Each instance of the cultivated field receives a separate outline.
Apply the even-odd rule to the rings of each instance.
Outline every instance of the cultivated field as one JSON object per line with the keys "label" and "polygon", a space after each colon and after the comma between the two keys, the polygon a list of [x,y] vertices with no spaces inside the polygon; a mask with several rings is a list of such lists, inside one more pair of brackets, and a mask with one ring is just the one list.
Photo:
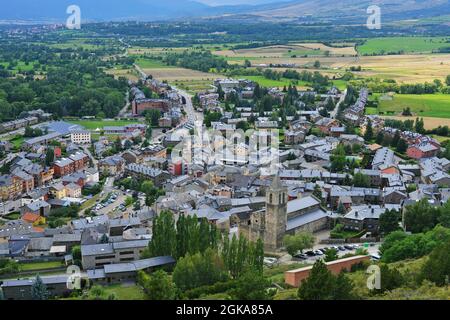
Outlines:
{"label": "cultivated field", "polygon": [[364,55],[378,55],[390,53],[396,53],[400,52],[405,53],[430,53],[436,51],[437,49],[450,47],[450,38],[436,37],[388,37],[384,38],[379,38],[369,39],[362,45],[357,48],[359,54]]}
{"label": "cultivated field", "polygon": [[[439,126],[446,126],[446,125],[450,127],[450,119],[448,118],[441,118],[425,117],[421,117],[424,121],[424,125],[425,129],[430,130],[438,127]],[[381,116],[379,117],[393,119],[404,121],[407,120],[414,120],[415,122],[416,117],[414,116],[410,117],[400,116]]]}
{"label": "cultivated field", "polygon": [[450,95],[446,94],[426,94],[422,95],[402,94],[404,95],[398,94],[391,99],[387,99],[381,96],[379,100],[378,112],[397,114],[402,112],[404,109],[409,107],[412,113],[416,116],[425,117],[446,118],[450,118]]}
{"label": "cultivated field", "polygon": [[136,82],[139,80],[139,77],[135,69],[130,69],[109,69],[104,71],[108,74],[114,75],[115,78],[124,77],[128,79],[129,80]]}
{"label": "cultivated field", "polygon": [[155,78],[162,81],[167,80],[165,81],[186,80],[212,80],[223,77],[223,76],[217,74],[201,72],[199,71],[182,68],[172,67],[174,68],[143,68],[144,72],[151,75]]}
{"label": "cultivated field", "polygon": [[335,55],[339,56],[346,55],[356,55],[355,47],[330,47],[320,43],[299,43],[301,44],[280,45],[246,49],[230,50],[225,50],[213,51],[214,54],[228,58],[232,61],[248,59],[267,58],[294,58],[304,56],[316,56]]}

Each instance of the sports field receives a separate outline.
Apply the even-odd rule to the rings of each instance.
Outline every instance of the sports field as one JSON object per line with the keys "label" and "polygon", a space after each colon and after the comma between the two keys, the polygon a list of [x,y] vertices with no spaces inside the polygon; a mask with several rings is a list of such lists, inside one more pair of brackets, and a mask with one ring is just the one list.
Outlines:
{"label": "sports field", "polygon": [[73,120],[69,121],[68,122],[79,125],[89,130],[103,129],[106,126],[125,126],[123,125],[138,123],[138,121],[136,120],[103,120],[105,121],[99,120],[76,120],[72,121]]}

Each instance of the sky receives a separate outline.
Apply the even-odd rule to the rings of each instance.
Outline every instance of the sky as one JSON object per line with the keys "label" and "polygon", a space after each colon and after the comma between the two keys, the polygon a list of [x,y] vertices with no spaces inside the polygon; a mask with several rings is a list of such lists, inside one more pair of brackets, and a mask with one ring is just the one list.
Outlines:
{"label": "sky", "polygon": [[284,1],[282,0],[197,0],[195,1],[214,6],[223,5],[233,5],[252,4],[261,4],[279,2]]}

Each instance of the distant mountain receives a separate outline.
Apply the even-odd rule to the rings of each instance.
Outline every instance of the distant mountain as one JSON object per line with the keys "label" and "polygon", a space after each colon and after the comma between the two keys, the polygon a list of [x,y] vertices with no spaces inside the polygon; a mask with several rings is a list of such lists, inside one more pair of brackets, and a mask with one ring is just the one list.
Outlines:
{"label": "distant mountain", "polygon": [[82,19],[89,20],[152,20],[169,19],[205,15],[209,14],[210,7],[204,4],[198,2],[187,0],[164,0],[162,1],[154,0],[59,0],[13,0],[3,4],[0,13],[0,19],[5,20],[24,20],[57,21],[65,21],[69,15],[65,12],[69,5],[75,4],[80,7]]}
{"label": "distant mountain", "polygon": [[[234,20],[262,19],[275,21],[292,20],[300,20],[305,17],[329,20],[339,20],[343,22],[361,21],[368,16],[366,12],[368,6],[375,4],[381,7],[383,19],[398,20],[438,16],[450,13],[450,0],[195,0],[76,0],[11,0],[2,4],[0,11],[0,20],[17,21],[51,21],[64,22],[68,16],[66,10],[69,5],[76,3],[81,9],[81,13],[83,21],[109,21],[132,20],[149,21],[186,18],[232,16]],[[218,6],[218,4],[230,4]]]}
{"label": "distant mountain", "polygon": [[332,20],[341,20],[345,18],[367,17],[367,8],[372,5],[376,5],[380,7],[382,16],[390,20],[397,19],[412,19],[424,17],[437,16],[450,13],[450,0],[352,0],[298,0],[285,5],[282,5],[276,9],[272,10],[255,10],[252,14],[256,16],[264,17],[272,19],[284,19],[288,18],[292,19],[296,19],[304,17],[319,18],[326,18]]}

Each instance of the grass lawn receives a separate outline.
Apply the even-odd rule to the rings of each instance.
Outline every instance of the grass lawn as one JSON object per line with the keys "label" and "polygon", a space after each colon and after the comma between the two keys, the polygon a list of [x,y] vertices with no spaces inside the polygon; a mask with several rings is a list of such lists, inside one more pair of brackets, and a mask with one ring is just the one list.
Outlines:
{"label": "grass lawn", "polygon": [[378,111],[386,113],[401,113],[403,109],[409,107],[411,111],[415,115],[427,117],[446,118],[450,118],[450,95],[446,94],[426,94],[422,95],[402,94],[404,95],[397,94],[390,100],[379,99]]}
{"label": "grass lawn", "polygon": [[61,261],[48,261],[50,262],[45,262],[27,263],[23,263],[20,265],[23,272],[24,271],[30,271],[46,269],[54,268],[63,267],[63,265]]}
{"label": "grass lawn", "polygon": [[25,140],[25,138],[21,135],[16,135],[9,140],[13,145],[15,149],[20,149],[20,148]]}
{"label": "grass lawn", "polygon": [[146,298],[143,290],[139,286],[130,284],[131,285],[123,284],[122,285],[118,284],[120,285],[115,285],[104,287],[103,287],[107,294],[109,294],[114,293],[118,300],[145,300]]}
{"label": "grass lawn", "polygon": [[75,120],[73,121],[71,120],[67,122],[69,122],[75,124],[77,124],[89,130],[94,130],[98,128],[102,129],[106,126],[124,126],[124,125],[137,123],[140,121],[134,120],[104,120],[106,121],[100,120]]}
{"label": "grass lawn", "polygon": [[377,115],[378,113],[378,108],[372,107],[366,107],[366,110],[365,108],[366,115]]}
{"label": "grass lawn", "polygon": [[338,89],[343,91],[344,90],[347,88],[347,81],[341,80],[332,80],[333,85],[338,88]]}
{"label": "grass lawn", "polygon": [[361,46],[357,48],[358,52],[362,55],[382,54],[403,52],[404,53],[429,53],[440,48],[450,47],[450,43],[446,43],[446,38],[440,37],[387,37],[385,38],[379,38],[369,39]]}
{"label": "grass lawn", "polygon": [[2,217],[5,219],[10,220],[15,220],[19,219],[21,215],[17,212],[12,212],[14,213],[10,213]]}

